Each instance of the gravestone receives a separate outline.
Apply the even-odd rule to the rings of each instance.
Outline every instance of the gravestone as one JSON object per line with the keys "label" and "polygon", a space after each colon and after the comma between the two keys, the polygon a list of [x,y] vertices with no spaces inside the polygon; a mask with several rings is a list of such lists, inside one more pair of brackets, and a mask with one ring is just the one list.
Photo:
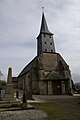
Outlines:
{"label": "gravestone", "polygon": [[19,94],[17,89],[16,94],[16,98],[19,98]]}
{"label": "gravestone", "polygon": [[0,87],[0,101],[1,99],[1,91],[2,89]]}
{"label": "gravestone", "polygon": [[27,105],[26,94],[24,90],[23,95],[23,102],[22,107],[23,109],[27,109]]}

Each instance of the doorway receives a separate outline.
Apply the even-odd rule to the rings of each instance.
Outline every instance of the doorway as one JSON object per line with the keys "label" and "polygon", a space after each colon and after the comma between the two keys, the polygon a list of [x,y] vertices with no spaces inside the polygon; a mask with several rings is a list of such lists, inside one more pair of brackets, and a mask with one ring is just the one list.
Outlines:
{"label": "doorway", "polygon": [[60,95],[61,93],[61,81],[53,81],[52,84],[52,89],[53,95]]}

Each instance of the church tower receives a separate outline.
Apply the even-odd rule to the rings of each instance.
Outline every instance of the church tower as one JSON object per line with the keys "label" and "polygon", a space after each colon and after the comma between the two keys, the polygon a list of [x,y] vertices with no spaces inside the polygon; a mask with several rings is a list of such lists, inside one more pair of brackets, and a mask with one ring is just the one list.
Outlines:
{"label": "church tower", "polygon": [[55,52],[54,40],[53,39],[53,34],[49,31],[45,17],[44,12],[42,14],[42,18],[41,25],[40,32],[37,38],[37,55],[39,55],[44,52],[48,53],[47,52],[53,53],[54,52]]}

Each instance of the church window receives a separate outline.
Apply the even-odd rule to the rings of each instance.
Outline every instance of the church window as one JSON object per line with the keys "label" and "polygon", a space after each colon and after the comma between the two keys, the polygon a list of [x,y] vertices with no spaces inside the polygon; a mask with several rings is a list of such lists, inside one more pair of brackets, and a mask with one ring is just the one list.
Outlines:
{"label": "church window", "polygon": [[47,49],[44,50],[47,51]]}
{"label": "church window", "polygon": [[46,40],[44,43],[46,44]]}
{"label": "church window", "polygon": [[52,42],[50,42],[50,45],[52,45]]}
{"label": "church window", "polygon": [[46,37],[45,33],[44,36],[45,37]]}

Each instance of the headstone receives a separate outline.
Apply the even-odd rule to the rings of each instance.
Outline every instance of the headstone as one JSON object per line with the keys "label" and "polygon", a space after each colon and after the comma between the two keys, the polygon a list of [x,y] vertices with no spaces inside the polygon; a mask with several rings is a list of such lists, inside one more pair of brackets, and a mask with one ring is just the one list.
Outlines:
{"label": "headstone", "polygon": [[16,94],[16,98],[19,98],[19,94],[17,89]]}
{"label": "headstone", "polygon": [[0,90],[0,101],[1,99],[1,88]]}
{"label": "headstone", "polygon": [[2,89],[1,92],[1,99],[5,93],[5,89]]}
{"label": "headstone", "polygon": [[26,103],[26,95],[24,90],[23,95],[23,103]]}
{"label": "headstone", "polygon": [[23,100],[22,107],[23,109],[27,109],[27,105],[26,94],[24,90],[23,95]]}

